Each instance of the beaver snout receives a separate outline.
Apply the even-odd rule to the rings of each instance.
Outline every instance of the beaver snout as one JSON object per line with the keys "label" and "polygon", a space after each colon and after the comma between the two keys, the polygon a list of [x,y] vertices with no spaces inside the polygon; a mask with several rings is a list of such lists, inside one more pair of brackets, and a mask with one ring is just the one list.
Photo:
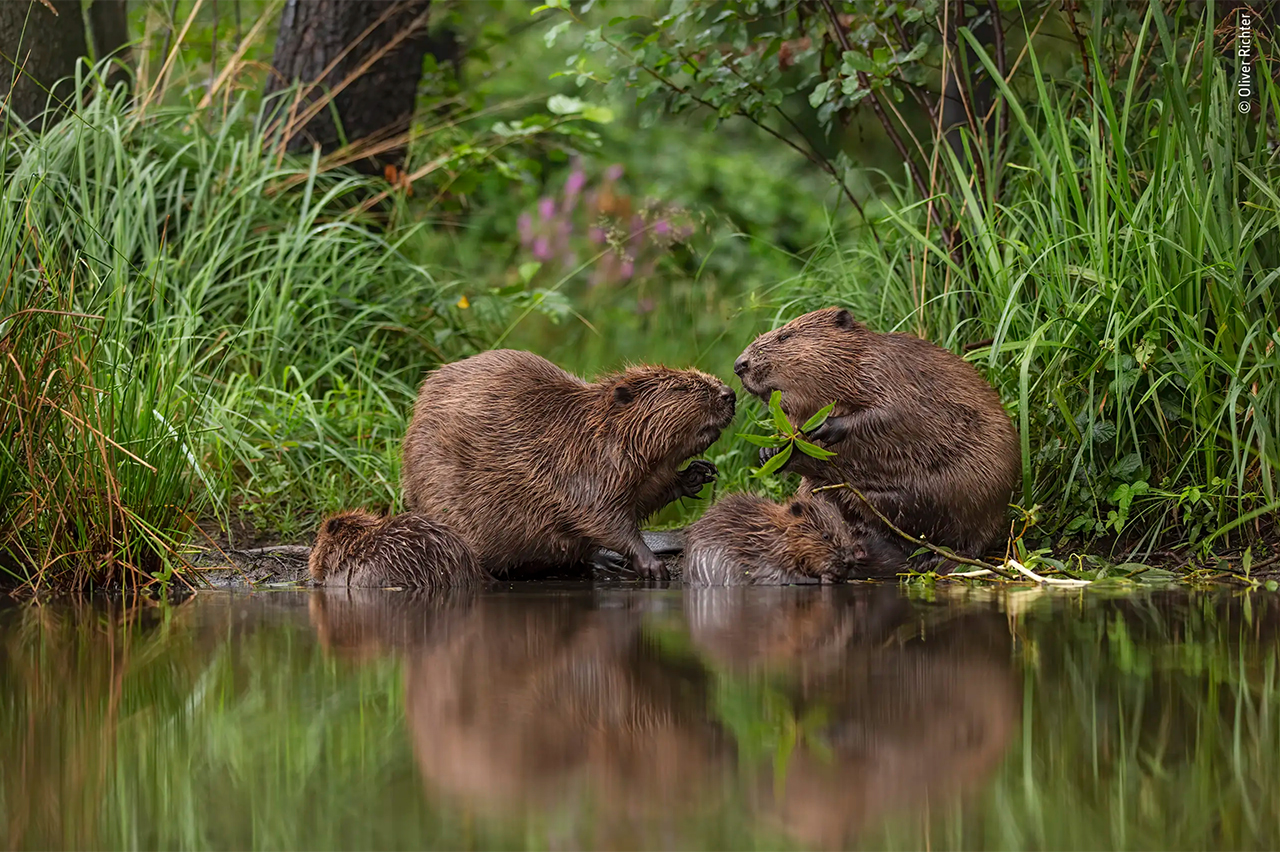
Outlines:
{"label": "beaver snout", "polygon": [[719,395],[721,400],[728,405],[731,410],[736,407],[736,394],[731,388],[724,386],[721,390]]}
{"label": "beaver snout", "polygon": [[741,378],[746,373],[749,368],[749,359],[747,353],[744,351],[736,360],[734,364],[734,373]]}

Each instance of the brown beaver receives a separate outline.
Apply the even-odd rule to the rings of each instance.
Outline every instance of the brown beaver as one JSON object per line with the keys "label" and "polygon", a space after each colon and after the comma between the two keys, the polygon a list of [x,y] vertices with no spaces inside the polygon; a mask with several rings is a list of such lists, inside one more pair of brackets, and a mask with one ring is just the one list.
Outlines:
{"label": "brown beaver", "polygon": [[871,555],[879,558],[883,549],[877,536],[868,541],[845,523],[835,505],[828,501],[800,495],[783,505],[749,494],[730,494],[711,508],[686,531],[685,583],[698,586],[769,585],[841,581],[869,561],[868,544],[877,549]]}
{"label": "brown beaver", "polygon": [[443,518],[473,545],[485,569],[502,574],[523,567],[543,568],[577,564],[602,547],[626,556],[643,577],[666,577],[666,568],[640,537],[639,523],[681,496],[695,496],[717,473],[711,463],[697,460],[680,472],[679,463],[706,450],[734,417],[735,395],[721,380],[695,370],[676,370],[658,366],[635,366],[589,384],[528,351],[494,350],[440,367],[423,381],[404,445],[402,480],[407,508]]}
{"label": "brown beaver", "polygon": [[325,519],[321,524],[309,557],[309,570],[314,580],[320,584],[365,587],[399,587],[441,589],[480,584],[487,579],[471,546],[453,530],[429,518],[411,512],[383,518],[362,509],[338,513]]}
{"label": "brown beaver", "polygon": [[[874,506],[902,530],[970,556],[979,556],[1004,534],[1007,505],[1022,473],[1018,437],[997,393],[969,363],[931,342],[903,334],[875,333],[856,321],[846,309],[830,308],[806,314],[756,339],[738,358],[734,368],[747,391],[767,400],[773,390],[780,390],[783,409],[794,424],[800,424],[831,401],[837,403],[831,417],[809,437],[839,454],[827,462],[796,452],[785,467],[803,476],[802,488],[847,483],[859,489]],[[906,555],[917,548],[887,529],[851,490],[840,489],[823,492],[839,504],[847,521],[862,529],[878,532]]]}

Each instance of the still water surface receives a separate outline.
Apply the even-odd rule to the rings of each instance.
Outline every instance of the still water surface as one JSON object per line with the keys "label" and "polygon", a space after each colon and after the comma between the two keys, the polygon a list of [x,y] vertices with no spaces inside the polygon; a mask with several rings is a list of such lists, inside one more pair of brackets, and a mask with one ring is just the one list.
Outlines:
{"label": "still water surface", "polygon": [[1112,598],[1093,592],[908,592],[892,587],[671,590],[531,585],[440,602],[389,592],[202,593],[176,606],[111,602],[0,608],[0,836],[8,848],[908,848],[1275,848],[1280,845],[1280,602],[1274,596],[1168,592]]}

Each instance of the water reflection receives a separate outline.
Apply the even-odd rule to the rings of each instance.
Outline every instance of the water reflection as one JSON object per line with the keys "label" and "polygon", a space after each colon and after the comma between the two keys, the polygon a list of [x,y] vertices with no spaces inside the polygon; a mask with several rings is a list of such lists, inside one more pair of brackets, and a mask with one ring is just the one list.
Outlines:
{"label": "water reflection", "polygon": [[980,788],[1004,755],[1017,724],[1018,701],[1005,619],[985,612],[921,619],[896,591],[811,588],[689,590],[681,602],[624,594],[487,596],[422,612],[381,595],[316,592],[311,605],[317,632],[335,652],[358,656],[402,640],[405,654],[406,720],[420,771],[428,787],[470,810],[507,821],[545,812],[590,813],[593,846],[637,835],[658,841],[683,820],[727,807],[745,808],[766,829],[822,847],[845,842],[868,823]]}
{"label": "water reflection", "polygon": [[1171,594],[1110,600],[1091,594],[904,593],[893,587],[719,588],[683,592],[533,585],[518,590],[442,599],[365,590],[199,596],[178,606],[126,603],[0,607],[0,837],[8,848],[125,847],[238,848],[828,848],[1267,848],[1280,843],[1280,792],[1273,765],[1280,748],[1279,607],[1275,597]]}

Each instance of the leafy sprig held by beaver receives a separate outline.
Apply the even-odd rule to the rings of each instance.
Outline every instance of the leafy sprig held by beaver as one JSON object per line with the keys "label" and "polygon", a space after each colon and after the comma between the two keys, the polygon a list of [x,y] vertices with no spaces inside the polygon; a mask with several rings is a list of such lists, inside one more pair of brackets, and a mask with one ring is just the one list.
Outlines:
{"label": "leafy sprig held by beaver", "polygon": [[819,410],[798,428],[792,426],[781,406],[781,391],[773,390],[768,403],[769,418],[758,421],[756,425],[774,431],[768,435],[741,433],[740,437],[757,446],[779,449],[753,475],[758,478],[769,476],[786,464],[795,449],[815,459],[826,460],[835,457],[836,453],[805,440],[802,436],[820,428],[827,420],[836,406],[834,401]]}

